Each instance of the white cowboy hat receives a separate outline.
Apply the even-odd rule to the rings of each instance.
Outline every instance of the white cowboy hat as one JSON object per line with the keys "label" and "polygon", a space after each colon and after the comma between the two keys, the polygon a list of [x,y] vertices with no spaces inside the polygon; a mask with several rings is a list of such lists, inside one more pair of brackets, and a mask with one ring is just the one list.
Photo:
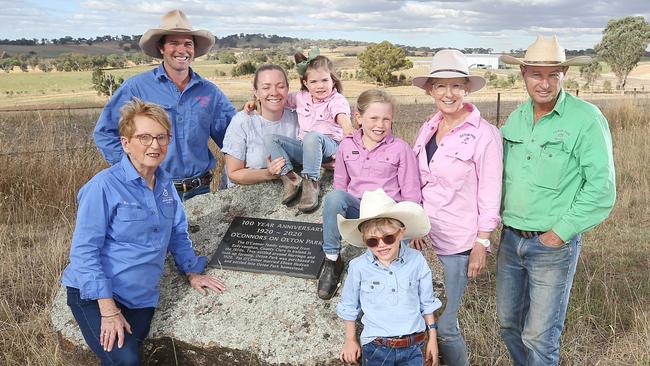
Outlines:
{"label": "white cowboy hat", "polygon": [[523,59],[516,58],[509,55],[504,55],[500,56],[500,60],[506,64],[510,64],[536,66],[562,66],[583,65],[591,63],[592,59],[588,56],[578,56],[567,60],[564,48],[560,46],[556,36],[546,39],[542,36],[538,36],[535,42],[528,47]]}
{"label": "white cowboy hat", "polygon": [[360,217],[357,219],[347,219],[338,213],[337,218],[337,222],[340,234],[344,240],[353,245],[359,247],[367,247],[359,230],[359,225],[368,220],[378,218],[390,218],[398,220],[405,226],[404,239],[420,237],[428,234],[431,228],[428,216],[421,205],[408,201],[404,201],[397,203],[380,188],[373,191],[365,191],[360,202]]}
{"label": "white cowboy hat", "polygon": [[483,77],[469,74],[469,65],[463,53],[454,49],[444,49],[437,52],[433,57],[430,69],[430,74],[413,78],[412,85],[424,89],[429,78],[458,78],[460,77],[469,79],[469,93],[480,90],[487,83]]}
{"label": "white cowboy hat", "polygon": [[173,10],[162,16],[159,28],[148,29],[140,38],[139,45],[145,54],[155,58],[162,58],[159,48],[159,41],[162,36],[169,35],[190,35],[194,37],[194,57],[199,57],[209,52],[214,45],[215,41],[214,35],[210,32],[206,30],[193,30],[185,14],[180,10]]}

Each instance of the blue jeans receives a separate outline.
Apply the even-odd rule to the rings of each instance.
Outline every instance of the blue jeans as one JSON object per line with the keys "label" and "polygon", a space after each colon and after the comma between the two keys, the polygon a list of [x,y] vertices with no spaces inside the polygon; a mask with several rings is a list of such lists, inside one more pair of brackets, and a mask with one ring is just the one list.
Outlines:
{"label": "blue jeans", "polygon": [[285,165],[279,174],[285,175],[290,171],[294,169],[293,164],[296,163],[302,165],[303,169],[300,175],[304,177],[306,175],[312,180],[320,180],[320,174],[321,164],[324,158],[329,158],[335,154],[340,143],[325,135],[317,132],[307,132],[302,141],[284,136],[280,135],[270,134],[264,136],[264,145],[271,156],[271,160],[281,157],[285,159]]}
{"label": "blue jeans", "polygon": [[444,310],[438,321],[437,339],[439,350],[439,354],[443,361],[443,364],[451,366],[469,366],[467,346],[459,328],[458,317],[458,313],[462,297],[468,281],[467,273],[469,257],[468,255],[439,255],[438,257],[444,268],[444,278],[445,292],[447,300]]}
{"label": "blue jeans", "polygon": [[400,348],[389,348],[383,345],[377,345],[372,342],[370,342],[362,346],[362,362],[363,366],[420,366],[424,365],[424,356],[422,350],[423,346],[423,342],[416,343],[408,347]]}
{"label": "blue jeans", "polygon": [[87,344],[100,360],[102,365],[131,365],[135,366],[140,365],[140,348],[149,331],[152,318],[154,314],[155,308],[130,309],[116,301],[124,316],[131,327],[132,334],[125,333],[124,345],[120,348],[117,347],[117,338],[111,352],[105,352],[99,341],[101,321],[98,303],[96,300],[87,300],[81,299],[79,290],[71,287],[67,287],[67,302]]}
{"label": "blue jeans", "polygon": [[344,191],[340,190],[333,190],[324,197],[323,210],[323,251],[327,254],[338,254],[341,250],[341,238],[337,223],[337,213],[348,219],[355,219],[359,218],[359,214],[360,200]]}
{"label": "blue jeans", "polygon": [[538,236],[528,239],[520,236],[508,228],[504,228],[497,256],[497,311],[500,323],[501,336],[508,349],[514,365],[540,366],[559,365],[560,337],[564,325],[570,292],[581,247],[580,235],[575,236],[566,244],[557,248],[544,246],[539,240]]}

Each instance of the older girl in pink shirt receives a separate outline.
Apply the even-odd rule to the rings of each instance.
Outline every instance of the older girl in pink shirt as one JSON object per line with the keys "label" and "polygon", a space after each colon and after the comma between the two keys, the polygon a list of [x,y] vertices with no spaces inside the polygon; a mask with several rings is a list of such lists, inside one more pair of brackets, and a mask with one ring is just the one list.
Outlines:
{"label": "older girl in pink shirt", "polygon": [[392,123],[395,107],[394,97],[382,90],[373,89],[362,92],[357,101],[357,111],[354,116],[361,127],[354,135],[345,137],[341,143],[336,154],[336,165],[334,173],[334,189],[324,197],[323,218],[323,249],[326,255],[325,263],[318,284],[318,296],[323,299],[329,299],[334,295],[344,267],[342,259],[339,255],[341,248],[341,238],[337,224],[337,213],[349,219],[359,217],[359,208],[360,200],[364,192],[381,188],[397,202],[406,201],[420,203],[421,197],[420,182],[418,168],[414,153],[407,143],[392,135]]}
{"label": "older girl in pink shirt", "polygon": [[[480,116],[480,112],[473,104],[463,102],[468,93],[480,90],[485,84],[483,77],[470,75],[467,61],[462,53],[456,50],[440,50],[433,58],[430,75],[415,77],[412,84],[423,89],[434,98],[438,112],[421,127],[414,145],[421,177],[423,206],[428,214],[431,222],[430,240],[444,268],[447,305],[439,320],[438,337],[439,351],[445,365],[469,365],[467,348],[463,337],[459,330],[457,315],[461,300],[468,278],[476,277],[485,266],[487,253],[490,247],[489,237],[500,221],[499,211],[500,207],[502,170],[502,141],[498,129]],[[414,240],[414,245],[420,249],[424,244],[424,240]]]}
{"label": "older girl in pink shirt", "polygon": [[[318,49],[313,49],[307,58],[299,52],[295,56],[297,67],[302,83],[301,92],[289,94],[287,106],[296,109],[300,129],[298,139],[294,139],[279,135],[265,135],[265,146],[270,153],[272,160],[282,156],[286,162],[279,175],[284,185],[282,200],[283,205],[296,198],[302,188],[302,194],[297,208],[303,212],[310,212],[318,208],[320,187],[320,170],[322,161],[331,157],[335,154],[339,144],[344,135],[350,135],[355,132],[350,119],[350,105],[341,93],[342,86],[329,59],[319,55]],[[294,163],[302,164],[302,172],[298,175],[294,170]]]}

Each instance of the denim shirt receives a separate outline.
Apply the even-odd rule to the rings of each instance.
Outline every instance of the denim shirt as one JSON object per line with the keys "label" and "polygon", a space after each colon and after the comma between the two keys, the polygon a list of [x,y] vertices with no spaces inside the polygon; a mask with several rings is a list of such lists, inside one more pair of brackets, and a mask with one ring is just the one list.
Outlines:
{"label": "denim shirt", "polygon": [[395,337],[424,331],[425,327],[423,315],[431,314],[441,306],[441,301],[434,296],[431,271],[424,257],[420,252],[405,245],[401,245],[398,257],[387,267],[377,260],[369,249],[366,253],[350,261],[348,271],[340,301],[337,307],[337,314],[341,319],[353,321],[363,312],[361,321],[364,326],[361,335],[361,343],[366,344],[378,337]]}
{"label": "denim shirt", "polygon": [[160,167],[156,172],[156,183],[153,190],[148,188],[144,179],[137,172],[125,154],[122,160],[117,164],[100,172],[81,188],[78,195],[78,206],[77,219],[70,254],[70,263],[64,270],[62,282],[66,286],[78,288],[82,299],[114,298],[129,308],[155,307],[159,298],[159,282],[164,266],[167,250],[171,253],[180,272],[203,272],[208,258],[196,256],[189,238],[187,221],[183,207],[168,175]]}
{"label": "denim shirt", "polygon": [[236,110],[228,99],[216,85],[190,70],[191,79],[183,92],[179,91],[175,84],[167,75],[162,64],[158,68],[131,77],[118,89],[106,105],[97,122],[93,135],[95,143],[106,160],[112,165],[119,162],[123,154],[118,132],[118,125],[121,107],[135,96],[147,102],[151,102],[161,105],[168,113],[172,123],[172,140],[168,148],[167,157],[161,166],[170,173],[173,179],[179,179],[197,177],[214,168],[216,164],[215,158],[208,148],[208,141],[210,137],[221,147],[226,130]]}

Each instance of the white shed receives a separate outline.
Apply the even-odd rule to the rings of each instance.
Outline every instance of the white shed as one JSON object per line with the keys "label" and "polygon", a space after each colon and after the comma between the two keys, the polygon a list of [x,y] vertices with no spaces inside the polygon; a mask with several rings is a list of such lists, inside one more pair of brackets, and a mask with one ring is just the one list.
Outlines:
{"label": "white shed", "polygon": [[494,69],[505,68],[505,64],[499,61],[500,54],[465,54],[465,58],[466,57],[471,68]]}

